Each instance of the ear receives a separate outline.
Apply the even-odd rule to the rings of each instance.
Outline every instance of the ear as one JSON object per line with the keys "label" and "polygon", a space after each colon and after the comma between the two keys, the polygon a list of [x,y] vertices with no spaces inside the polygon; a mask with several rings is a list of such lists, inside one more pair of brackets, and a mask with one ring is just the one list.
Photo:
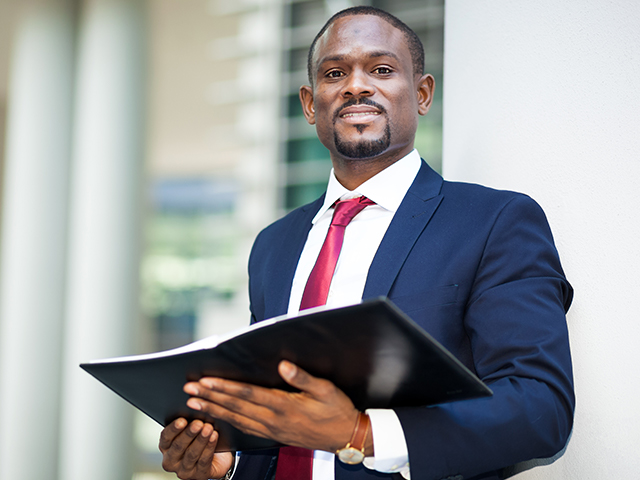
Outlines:
{"label": "ear", "polygon": [[430,74],[424,74],[419,80],[417,84],[418,112],[422,116],[426,115],[430,108],[432,103],[435,89],[435,78]]}
{"label": "ear", "polygon": [[313,91],[312,86],[304,85],[300,87],[299,95],[304,115],[310,125],[315,125],[315,112],[313,95]]}

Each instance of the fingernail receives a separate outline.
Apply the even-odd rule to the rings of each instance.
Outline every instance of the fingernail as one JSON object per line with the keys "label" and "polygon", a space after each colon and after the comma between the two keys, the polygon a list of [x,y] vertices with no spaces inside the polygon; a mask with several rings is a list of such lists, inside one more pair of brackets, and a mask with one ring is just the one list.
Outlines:
{"label": "fingernail", "polygon": [[218,433],[214,430],[209,438],[209,443],[214,443],[218,438]]}
{"label": "fingernail", "polygon": [[200,411],[201,409],[202,411],[202,406],[200,402],[194,399],[189,399],[187,402],[187,406],[192,409]]}
{"label": "fingernail", "polygon": [[187,426],[187,422],[185,419],[181,418],[176,421],[175,426],[176,428],[181,430],[185,428]]}
{"label": "fingernail", "polygon": [[206,377],[208,378],[204,378],[200,379],[199,383],[203,385],[205,387],[210,389],[214,389],[218,387],[220,383],[218,379],[214,378]]}
{"label": "fingernail", "polygon": [[284,379],[290,380],[294,377],[296,372],[296,368],[292,363],[285,361],[281,361],[279,366],[280,368],[280,372]]}
{"label": "fingernail", "polygon": [[199,392],[197,388],[194,384],[190,383],[188,384],[186,384],[183,389],[185,393],[192,395],[198,395]]}

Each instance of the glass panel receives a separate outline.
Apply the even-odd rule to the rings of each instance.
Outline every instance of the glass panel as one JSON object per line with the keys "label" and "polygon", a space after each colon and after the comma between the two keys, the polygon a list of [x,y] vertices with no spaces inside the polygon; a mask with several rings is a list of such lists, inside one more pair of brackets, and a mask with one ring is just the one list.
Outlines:
{"label": "glass panel", "polygon": [[286,158],[288,163],[294,163],[303,161],[320,160],[329,158],[329,152],[316,137],[291,140],[287,143],[287,153]]}
{"label": "glass panel", "polygon": [[285,188],[285,205],[287,210],[291,210],[298,207],[314,201],[324,193],[326,189],[326,182],[318,183],[299,185],[290,185]]}

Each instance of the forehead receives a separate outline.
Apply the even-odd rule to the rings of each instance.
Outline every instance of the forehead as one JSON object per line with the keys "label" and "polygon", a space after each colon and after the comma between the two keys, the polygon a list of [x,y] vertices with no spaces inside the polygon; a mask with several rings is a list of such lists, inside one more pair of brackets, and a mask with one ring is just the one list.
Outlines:
{"label": "forehead", "polygon": [[339,18],[330,26],[318,40],[314,51],[313,60],[315,65],[329,57],[340,56],[352,56],[365,55],[371,52],[388,51],[394,54],[399,58],[403,60],[411,61],[409,49],[403,32],[378,16],[372,15],[355,15]]}

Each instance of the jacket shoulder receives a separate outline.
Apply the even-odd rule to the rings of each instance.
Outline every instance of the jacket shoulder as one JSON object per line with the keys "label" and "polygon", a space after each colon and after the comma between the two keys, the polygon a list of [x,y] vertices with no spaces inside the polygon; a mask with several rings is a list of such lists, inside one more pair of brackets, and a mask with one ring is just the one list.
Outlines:
{"label": "jacket shoulder", "polygon": [[456,196],[463,199],[479,201],[487,201],[499,203],[502,202],[508,202],[516,198],[532,200],[528,195],[514,191],[497,189],[478,184],[444,180],[442,189],[442,193]]}
{"label": "jacket shoulder", "polygon": [[524,211],[534,215],[546,217],[540,205],[532,198],[526,194],[513,191],[495,189],[477,184],[460,182],[444,181],[441,192],[444,198],[443,203],[461,212],[465,212],[471,215],[480,215],[484,214],[494,216],[509,211]]}

